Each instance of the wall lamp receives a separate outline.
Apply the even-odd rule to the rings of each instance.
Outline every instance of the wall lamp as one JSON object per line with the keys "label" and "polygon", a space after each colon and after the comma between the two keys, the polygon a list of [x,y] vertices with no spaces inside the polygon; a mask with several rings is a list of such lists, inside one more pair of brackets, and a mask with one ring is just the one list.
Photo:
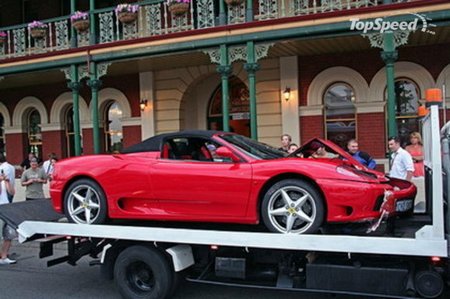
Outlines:
{"label": "wall lamp", "polygon": [[140,102],[139,107],[140,105],[140,110],[143,111],[144,111],[147,106],[148,100],[146,99],[142,99]]}
{"label": "wall lamp", "polygon": [[289,101],[290,97],[291,91],[290,87],[288,87],[286,86],[285,90],[283,92],[284,99],[287,101]]}

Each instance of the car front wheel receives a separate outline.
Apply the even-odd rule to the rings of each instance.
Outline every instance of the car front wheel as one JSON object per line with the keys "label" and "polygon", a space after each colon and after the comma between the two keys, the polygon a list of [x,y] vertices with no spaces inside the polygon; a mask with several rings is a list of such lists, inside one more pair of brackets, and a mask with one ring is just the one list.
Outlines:
{"label": "car front wheel", "polygon": [[94,181],[87,179],[81,179],[72,183],[67,190],[64,197],[64,208],[65,214],[69,221],[72,222],[82,224],[100,224],[106,222],[107,210],[106,197],[101,187]]}
{"label": "car front wheel", "polygon": [[314,233],[320,228],[324,219],[324,207],[322,197],[315,187],[309,183],[302,180],[294,179],[287,179],[278,182],[271,186],[264,196],[261,209],[263,221],[266,227],[271,231],[281,233],[301,234]]}

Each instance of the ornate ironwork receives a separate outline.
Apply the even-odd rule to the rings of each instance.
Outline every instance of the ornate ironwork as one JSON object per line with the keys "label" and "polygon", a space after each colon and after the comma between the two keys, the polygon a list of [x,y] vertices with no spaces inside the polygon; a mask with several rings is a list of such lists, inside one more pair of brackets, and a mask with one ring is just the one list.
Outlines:
{"label": "ornate ironwork", "polygon": [[342,4],[342,0],[321,0],[321,12],[329,12],[343,9]]}
{"label": "ornate ironwork", "polygon": [[112,64],[110,63],[101,63],[97,65],[97,73],[99,78],[107,74],[108,67]]}
{"label": "ornate ironwork", "polygon": [[55,47],[57,50],[70,48],[69,47],[69,36],[68,31],[69,29],[68,24],[68,20],[61,20],[63,21],[58,21],[54,23],[55,29],[55,39],[56,43]]}
{"label": "ornate ironwork", "polygon": [[231,46],[233,47],[229,47],[228,55],[228,59],[230,64],[234,62],[235,61],[241,60],[243,61],[247,61],[247,47],[245,46]]}
{"label": "ornate ironwork", "polygon": [[66,80],[70,80],[72,79],[71,76],[70,68],[62,68],[64,69],[59,69],[64,73]]}
{"label": "ornate ironwork", "polygon": [[233,24],[242,23],[245,21],[246,1],[244,1],[239,5],[228,5],[228,24]]}
{"label": "ornate ironwork", "polygon": [[78,32],[77,33],[77,45],[80,46],[88,46],[90,44],[89,39],[89,30],[84,30],[86,31]]}
{"label": "ornate ironwork", "polygon": [[79,82],[68,82],[66,86],[74,92],[79,92],[79,91],[81,88],[81,83]]}
{"label": "ornate ironwork", "polygon": [[197,3],[197,28],[206,28],[213,27],[215,26],[214,9],[214,1],[212,0],[198,0]]}
{"label": "ornate ironwork", "polygon": [[99,90],[102,85],[102,81],[100,80],[89,80],[88,79],[87,84],[92,90],[97,91]]}
{"label": "ornate ironwork", "polygon": [[17,29],[14,29],[13,32],[13,36],[14,54],[17,56],[24,55],[26,50],[26,41],[25,28],[21,28]]}
{"label": "ornate ironwork", "polygon": [[260,65],[257,63],[245,63],[244,65],[244,69],[249,73],[254,73],[260,69]]}
{"label": "ornate ironwork", "polygon": [[265,43],[263,44],[256,44],[255,47],[255,62],[263,58],[267,57],[269,49],[275,44],[273,43]]}
{"label": "ornate ironwork", "polygon": [[146,6],[145,9],[145,23],[147,27],[148,34],[152,36],[154,35],[158,35],[162,34],[162,19],[161,6],[158,2],[158,4],[154,4]]}
{"label": "ornate ironwork", "polygon": [[[362,36],[369,39],[371,46],[371,47],[380,48],[384,48],[384,43],[383,34],[379,33],[375,33],[373,34],[362,34]],[[410,31],[394,31],[393,33],[394,43],[394,47],[396,48],[402,45],[407,44]]]}
{"label": "ornate ironwork", "polygon": [[216,48],[218,49],[204,50],[203,49],[203,53],[209,55],[211,62],[211,63],[215,64],[219,64],[220,62],[220,49]]}
{"label": "ornate ironwork", "polygon": [[81,80],[85,78],[89,78],[90,77],[90,73],[89,69],[87,65],[83,65],[78,67],[79,80]]}
{"label": "ornate ironwork", "polygon": [[114,13],[112,10],[111,12],[99,13],[98,17],[99,19],[99,29],[100,35],[99,39],[100,43],[106,43],[115,41],[114,36]]}
{"label": "ornate ironwork", "polygon": [[216,69],[218,73],[219,73],[223,76],[230,76],[232,72],[232,67],[229,65],[224,66],[218,65]]}
{"label": "ornate ironwork", "polygon": [[393,64],[398,58],[398,51],[382,51],[381,53],[381,57],[383,61],[387,64]]}
{"label": "ornate ironwork", "polygon": [[276,0],[258,0],[259,10],[259,15],[256,16],[256,19],[260,20],[269,19],[273,19],[278,17],[278,1]]}
{"label": "ornate ironwork", "polygon": [[124,40],[133,39],[138,37],[138,33],[137,20],[136,21],[129,23],[122,23],[123,34],[123,38]]}

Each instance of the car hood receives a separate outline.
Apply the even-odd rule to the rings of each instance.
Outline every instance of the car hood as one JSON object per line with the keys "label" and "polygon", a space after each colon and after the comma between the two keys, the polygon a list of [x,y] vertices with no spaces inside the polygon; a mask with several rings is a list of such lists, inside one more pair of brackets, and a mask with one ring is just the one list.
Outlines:
{"label": "car hood", "polygon": [[347,152],[337,145],[331,141],[318,138],[312,138],[302,145],[298,150],[294,152],[291,156],[295,156],[296,154],[303,153],[309,151],[313,143],[318,143],[323,144],[328,152],[331,152],[339,155],[341,159],[330,159],[337,164],[342,164],[350,166],[358,170],[358,171],[362,171],[376,177],[380,182],[385,182],[390,180],[381,172],[374,170],[368,168],[352,157],[352,155]]}

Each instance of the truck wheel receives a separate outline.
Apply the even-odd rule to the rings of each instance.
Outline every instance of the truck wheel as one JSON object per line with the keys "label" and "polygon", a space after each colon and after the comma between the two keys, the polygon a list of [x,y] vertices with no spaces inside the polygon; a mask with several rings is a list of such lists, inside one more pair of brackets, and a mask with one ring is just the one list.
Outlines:
{"label": "truck wheel", "polygon": [[173,271],[167,259],[156,249],[137,245],[128,248],[119,254],[114,267],[114,277],[120,293],[126,299],[160,299],[167,298],[172,291],[173,277]]}
{"label": "truck wheel", "polygon": [[440,274],[434,271],[427,270],[416,273],[415,278],[415,287],[417,292],[421,297],[426,298],[435,298],[441,295],[444,289],[444,283],[442,278]]}
{"label": "truck wheel", "polygon": [[82,224],[100,224],[106,222],[107,210],[106,197],[101,187],[94,181],[87,179],[81,179],[72,183],[67,190],[64,196],[64,211],[67,218],[71,222]]}
{"label": "truck wheel", "polygon": [[315,233],[320,227],[324,219],[324,209],[322,197],[318,191],[309,183],[302,180],[294,179],[287,179],[278,182],[269,188],[263,198],[261,210],[263,222],[268,229],[273,232],[298,234]]}

